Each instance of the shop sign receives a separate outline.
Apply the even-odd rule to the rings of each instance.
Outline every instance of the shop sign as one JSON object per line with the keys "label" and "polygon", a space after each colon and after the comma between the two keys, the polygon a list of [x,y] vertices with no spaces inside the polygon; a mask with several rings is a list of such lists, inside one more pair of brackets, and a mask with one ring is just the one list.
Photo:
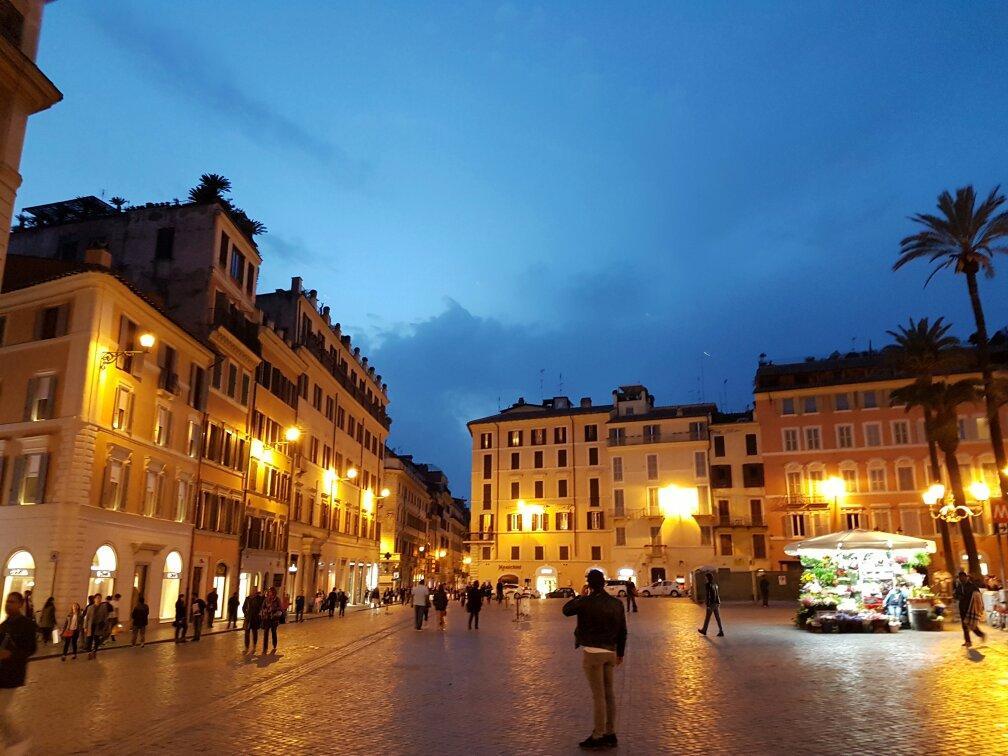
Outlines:
{"label": "shop sign", "polygon": [[1003,499],[993,499],[990,504],[992,515],[992,519],[994,523],[1004,525],[1008,524],[1008,503]]}
{"label": "shop sign", "polygon": [[180,573],[176,572],[165,572],[164,575],[165,579],[180,579]]}
{"label": "shop sign", "polygon": [[102,579],[111,578],[115,576],[113,571],[99,569],[92,567],[93,576],[97,579]]}
{"label": "shop sign", "polygon": [[10,577],[30,577],[33,570],[26,568],[9,568],[7,571],[7,575]]}
{"label": "shop sign", "polygon": [[542,575],[553,575],[555,571],[551,568],[541,568],[538,572]]}
{"label": "shop sign", "polygon": [[519,563],[518,565],[500,565],[498,569],[503,571],[504,570],[512,570],[516,571],[522,569],[522,567]]}

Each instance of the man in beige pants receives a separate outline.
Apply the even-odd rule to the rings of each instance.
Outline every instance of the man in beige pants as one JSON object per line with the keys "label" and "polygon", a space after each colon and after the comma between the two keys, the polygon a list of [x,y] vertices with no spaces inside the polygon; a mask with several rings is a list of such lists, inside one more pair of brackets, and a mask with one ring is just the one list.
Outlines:
{"label": "man in beige pants", "polygon": [[621,664],[624,656],[627,636],[625,614],[622,602],[606,593],[604,576],[599,570],[590,570],[587,576],[587,587],[581,596],[571,599],[562,609],[564,615],[578,617],[575,632],[576,648],[580,647],[583,652],[582,665],[592,693],[593,701],[593,732],[579,746],[586,749],[612,748],[618,744],[615,729],[616,712],[613,679],[615,667]]}

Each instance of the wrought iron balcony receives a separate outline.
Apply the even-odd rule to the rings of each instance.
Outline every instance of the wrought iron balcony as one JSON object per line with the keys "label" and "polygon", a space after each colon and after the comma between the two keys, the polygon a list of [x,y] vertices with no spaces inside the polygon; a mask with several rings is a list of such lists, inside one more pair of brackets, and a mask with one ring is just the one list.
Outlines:
{"label": "wrought iron balcony", "polygon": [[668,432],[653,434],[640,434],[611,436],[607,437],[607,445],[611,447],[678,442],[702,441],[706,440],[706,432],[684,431],[682,432]]}

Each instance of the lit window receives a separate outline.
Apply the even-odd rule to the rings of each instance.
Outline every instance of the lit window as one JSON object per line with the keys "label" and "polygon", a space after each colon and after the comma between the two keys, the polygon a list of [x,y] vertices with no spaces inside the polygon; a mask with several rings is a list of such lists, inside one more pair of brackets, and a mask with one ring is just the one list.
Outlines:
{"label": "lit window", "polygon": [[113,408],[112,427],[118,430],[128,431],[130,427],[131,423],[133,400],[133,394],[128,388],[121,386],[116,388],[115,400]]}

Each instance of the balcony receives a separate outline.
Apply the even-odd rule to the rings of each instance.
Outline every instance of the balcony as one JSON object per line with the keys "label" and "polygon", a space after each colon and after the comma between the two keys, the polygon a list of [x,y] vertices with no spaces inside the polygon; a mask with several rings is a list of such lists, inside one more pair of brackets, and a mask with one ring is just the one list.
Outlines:
{"label": "balcony", "polygon": [[714,521],[713,525],[715,529],[746,528],[766,528],[767,524],[765,518],[741,517],[724,517],[718,516]]}
{"label": "balcony", "polygon": [[773,501],[774,508],[778,511],[802,511],[806,510],[819,511],[828,509],[831,503],[820,495],[792,494],[785,494],[787,495],[767,497]]}
{"label": "balcony", "polygon": [[662,544],[651,543],[644,546],[646,556],[647,556],[653,559],[659,559],[664,558],[666,546]]}
{"label": "balcony", "polygon": [[222,301],[217,303],[213,311],[211,325],[215,327],[222,327],[226,329],[254,354],[259,355],[261,348],[259,338],[259,324],[249,319],[238,309]]}
{"label": "balcony", "polygon": [[469,532],[469,536],[465,541],[466,544],[481,544],[492,543],[494,539],[494,531],[481,531],[479,532]]}
{"label": "balcony", "polygon": [[640,434],[611,436],[607,437],[607,446],[616,447],[647,444],[657,444],[662,443],[706,441],[706,433],[695,431],[685,431],[683,432],[670,432],[654,434]]}

